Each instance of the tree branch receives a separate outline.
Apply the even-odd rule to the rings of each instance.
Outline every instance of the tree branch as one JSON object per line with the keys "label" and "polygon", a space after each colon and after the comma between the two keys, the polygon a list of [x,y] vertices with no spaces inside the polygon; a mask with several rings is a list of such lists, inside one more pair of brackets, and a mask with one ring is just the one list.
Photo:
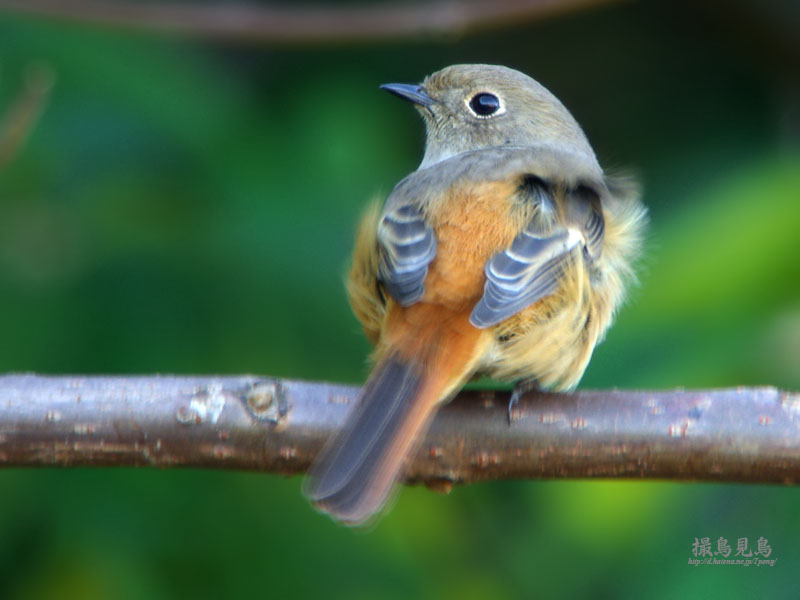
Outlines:
{"label": "tree branch", "polygon": [[315,43],[373,41],[446,34],[453,35],[548,17],[592,6],[617,3],[621,0],[495,0],[491,2],[456,0],[439,0],[432,2],[402,3],[349,6],[236,4],[226,3],[214,4],[81,0],[0,0],[0,9],[30,15],[101,26],[179,34],[215,39],[278,43]]}
{"label": "tree branch", "polygon": [[[495,479],[614,477],[781,483],[800,483],[800,395],[771,388],[742,388],[731,390],[687,391],[587,391],[570,394],[526,393],[508,420],[507,392],[467,391],[440,410],[411,468],[408,479],[443,490],[458,483]],[[30,375],[0,375],[0,466],[121,466],[194,467],[255,470],[289,474],[304,472],[325,440],[342,423],[359,390],[355,387],[257,377],[45,377]]]}

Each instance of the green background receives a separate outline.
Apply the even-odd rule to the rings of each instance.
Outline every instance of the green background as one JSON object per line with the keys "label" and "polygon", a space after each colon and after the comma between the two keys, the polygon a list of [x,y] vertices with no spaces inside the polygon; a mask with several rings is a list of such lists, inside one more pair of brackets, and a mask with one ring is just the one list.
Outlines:
{"label": "green background", "polygon": [[[635,388],[705,387],[767,384],[800,389],[800,69],[796,3],[644,2],[597,8],[481,34],[378,43],[271,47],[88,28],[0,14],[0,115],[7,111],[32,69],[49,69],[55,80],[46,108],[26,142],[0,169],[0,372],[246,374],[363,382],[368,347],[347,305],[342,283],[357,217],[371,196],[385,195],[421,158],[422,126],[414,111],[376,88],[383,82],[418,82],[425,74],[454,62],[498,62],[528,72],[556,93],[580,120],[606,169],[632,168],[642,177],[651,220],[638,286],[591,363],[581,386]],[[330,597],[342,598],[725,597],[797,598],[800,561],[800,489],[771,486],[584,481],[501,482],[457,488],[447,497],[414,487],[403,490],[390,514],[367,533],[345,530],[312,510],[300,494],[300,478],[224,472],[78,469],[0,471],[0,598]],[[770,567],[689,567],[693,540],[706,537],[768,539],[778,563]]]}

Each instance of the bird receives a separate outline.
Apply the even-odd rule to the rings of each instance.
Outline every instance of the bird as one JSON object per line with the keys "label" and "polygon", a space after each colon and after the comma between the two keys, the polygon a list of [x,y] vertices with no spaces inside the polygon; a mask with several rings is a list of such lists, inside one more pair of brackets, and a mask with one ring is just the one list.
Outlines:
{"label": "bird", "polygon": [[423,119],[426,131],[424,156],[418,168],[398,183],[382,205],[368,207],[358,228],[347,286],[350,304],[373,348],[373,369],[343,427],[329,439],[310,468],[303,490],[314,506],[342,524],[357,526],[371,522],[379,516],[418,449],[438,408],[472,378],[481,375],[517,384],[514,396],[528,388],[571,390],[579,383],[597,343],[601,341],[635,276],[634,267],[641,250],[646,213],[635,181],[606,175],[578,122],[551,91],[520,71],[498,65],[458,64],[436,71],[418,84],[385,84],[381,88],[413,104]]}

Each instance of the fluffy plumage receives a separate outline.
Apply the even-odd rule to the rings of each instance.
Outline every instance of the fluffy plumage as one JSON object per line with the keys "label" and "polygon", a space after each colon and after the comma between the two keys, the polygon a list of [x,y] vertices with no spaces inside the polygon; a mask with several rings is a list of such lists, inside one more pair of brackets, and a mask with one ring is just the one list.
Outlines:
{"label": "fluffy plumage", "polygon": [[[351,305],[375,349],[376,366],[347,425],[326,447],[311,472],[306,490],[314,504],[350,525],[364,522],[380,510],[422,438],[438,406],[449,399],[470,377],[482,373],[502,380],[532,381],[546,388],[569,389],[577,385],[598,342],[602,339],[623,299],[626,282],[632,278],[632,263],[640,246],[645,217],[636,186],[606,178],[578,124],[563,105],[541,85],[515,70],[489,65],[455,65],[429,76],[420,87],[395,86],[392,91],[415,102],[426,123],[426,153],[420,168],[397,184],[381,211],[372,206],[364,216],[358,233],[348,285]],[[497,114],[477,114],[470,103],[478,93],[496,97]]]}

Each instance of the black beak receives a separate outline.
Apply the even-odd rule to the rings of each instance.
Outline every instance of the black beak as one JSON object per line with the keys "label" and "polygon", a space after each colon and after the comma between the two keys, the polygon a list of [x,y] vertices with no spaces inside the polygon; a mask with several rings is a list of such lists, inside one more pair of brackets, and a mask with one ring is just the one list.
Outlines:
{"label": "black beak", "polygon": [[411,102],[418,105],[427,107],[434,103],[434,100],[430,97],[422,86],[411,84],[383,84],[380,88]]}

